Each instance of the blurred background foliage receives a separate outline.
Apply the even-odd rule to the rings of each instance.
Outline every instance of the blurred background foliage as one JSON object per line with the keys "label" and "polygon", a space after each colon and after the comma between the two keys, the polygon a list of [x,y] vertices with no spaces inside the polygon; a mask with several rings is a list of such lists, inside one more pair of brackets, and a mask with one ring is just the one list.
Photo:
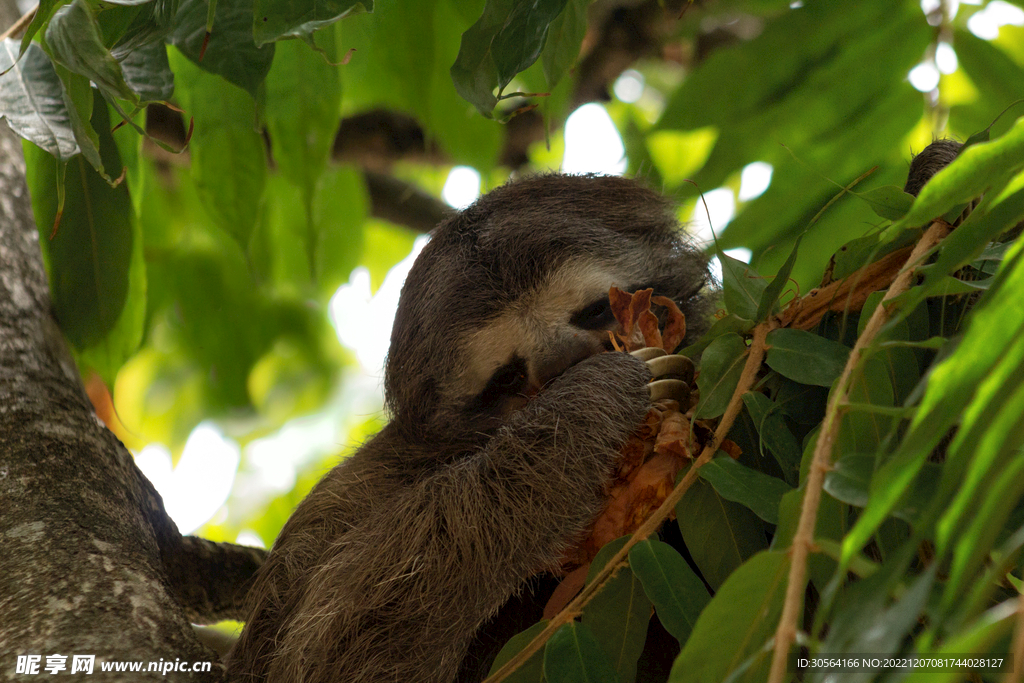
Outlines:
{"label": "blurred background foliage", "polygon": [[[786,260],[798,235],[806,231],[791,279],[801,294],[818,284],[833,252],[885,223],[861,202],[841,189],[871,171],[856,190],[903,184],[911,155],[940,135],[966,140],[1024,94],[1024,2],[876,0],[848,4],[823,0],[575,0],[534,3],[547,18],[519,36],[488,33],[487,18],[512,16],[513,0],[390,0],[327,3],[326,15],[289,21],[259,3],[219,0],[213,13],[201,0],[153,0],[136,4],[47,0],[29,26],[34,42],[4,41],[5,70],[26,47],[20,66],[3,75],[0,106],[26,142],[29,182],[58,314],[100,414],[134,452],[181,528],[215,539],[270,545],[295,505],[326,469],[381,426],[380,368],[403,270],[391,269],[409,256],[417,239],[450,209],[516,175],[557,169],[635,174],[679,201],[679,216],[703,242],[716,232],[721,246],[770,277]],[[58,104],[24,111],[24,95],[45,86]],[[62,35],[94,31],[96,52],[69,47]],[[996,122],[993,137],[1012,126],[1016,112]]]}

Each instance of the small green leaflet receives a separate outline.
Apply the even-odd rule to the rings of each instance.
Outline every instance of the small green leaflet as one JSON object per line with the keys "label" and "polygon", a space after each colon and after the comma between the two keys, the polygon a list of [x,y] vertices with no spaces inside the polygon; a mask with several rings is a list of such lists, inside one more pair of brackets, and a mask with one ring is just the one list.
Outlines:
{"label": "small green leaflet", "polygon": [[777,524],[780,499],[793,488],[779,479],[747,467],[729,457],[716,457],[699,469],[699,476],[708,481],[723,498],[742,504],[768,523]]}
{"label": "small green leaflet", "polygon": [[501,92],[517,74],[533,64],[541,54],[551,25],[564,9],[567,0],[537,0],[526,3],[513,0],[488,0],[481,16],[462,36],[460,50],[450,72],[456,89],[463,98],[475,106],[485,116],[490,117],[498,99],[494,93],[495,89]]}
{"label": "small green leaflet", "polygon": [[768,334],[766,340],[768,347],[766,358],[767,365],[784,376],[800,383],[828,387],[841,375],[851,349],[843,345],[803,330],[777,329]]}

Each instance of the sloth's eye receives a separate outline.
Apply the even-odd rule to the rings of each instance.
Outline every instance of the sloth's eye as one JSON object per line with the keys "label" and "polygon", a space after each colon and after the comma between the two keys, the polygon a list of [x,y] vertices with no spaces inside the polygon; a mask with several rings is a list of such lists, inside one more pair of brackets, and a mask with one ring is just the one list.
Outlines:
{"label": "sloth's eye", "polygon": [[598,330],[610,326],[615,321],[608,297],[604,297],[579,310],[572,315],[569,322],[574,326],[587,330]]}
{"label": "sloth's eye", "polygon": [[514,391],[521,387],[526,381],[525,368],[521,368],[517,364],[505,365],[493,375],[489,383],[489,387],[506,392]]}
{"label": "sloth's eye", "polygon": [[468,407],[471,412],[484,412],[503,411],[510,398],[515,396],[525,389],[528,383],[528,372],[526,361],[518,356],[514,356],[510,361],[496,370],[482,391],[471,400]]}

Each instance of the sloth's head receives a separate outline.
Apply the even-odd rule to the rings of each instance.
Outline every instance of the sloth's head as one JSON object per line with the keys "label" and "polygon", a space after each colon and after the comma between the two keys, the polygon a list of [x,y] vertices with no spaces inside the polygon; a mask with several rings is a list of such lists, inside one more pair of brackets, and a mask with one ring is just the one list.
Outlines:
{"label": "sloth's head", "polygon": [[606,298],[611,285],[629,291],[648,287],[676,301],[687,318],[690,339],[704,329],[709,305],[705,290],[711,281],[706,258],[684,240],[670,204],[661,196],[628,179],[618,177],[546,175],[511,182],[483,196],[476,203],[439,225],[411,269],[401,295],[385,373],[385,391],[394,423],[439,437],[493,427],[502,417],[525,402],[525,398],[573,364],[608,347],[608,331],[617,327]]}

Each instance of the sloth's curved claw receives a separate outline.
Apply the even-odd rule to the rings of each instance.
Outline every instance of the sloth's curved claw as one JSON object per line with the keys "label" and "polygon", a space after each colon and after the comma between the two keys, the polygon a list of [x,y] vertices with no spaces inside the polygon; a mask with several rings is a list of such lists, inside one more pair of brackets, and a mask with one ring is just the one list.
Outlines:
{"label": "sloth's curved claw", "polygon": [[689,400],[691,390],[687,383],[678,379],[660,379],[651,382],[647,385],[651,401],[655,401],[663,399],[672,399],[684,404]]}
{"label": "sloth's curved claw", "polygon": [[643,348],[630,352],[632,356],[649,363],[653,359],[666,356],[666,352],[662,349],[657,347],[643,347]]}
{"label": "sloth's curved claw", "polygon": [[668,379],[677,379],[692,385],[695,369],[692,360],[684,356],[671,354],[660,356],[647,361],[648,366],[655,380]]}

